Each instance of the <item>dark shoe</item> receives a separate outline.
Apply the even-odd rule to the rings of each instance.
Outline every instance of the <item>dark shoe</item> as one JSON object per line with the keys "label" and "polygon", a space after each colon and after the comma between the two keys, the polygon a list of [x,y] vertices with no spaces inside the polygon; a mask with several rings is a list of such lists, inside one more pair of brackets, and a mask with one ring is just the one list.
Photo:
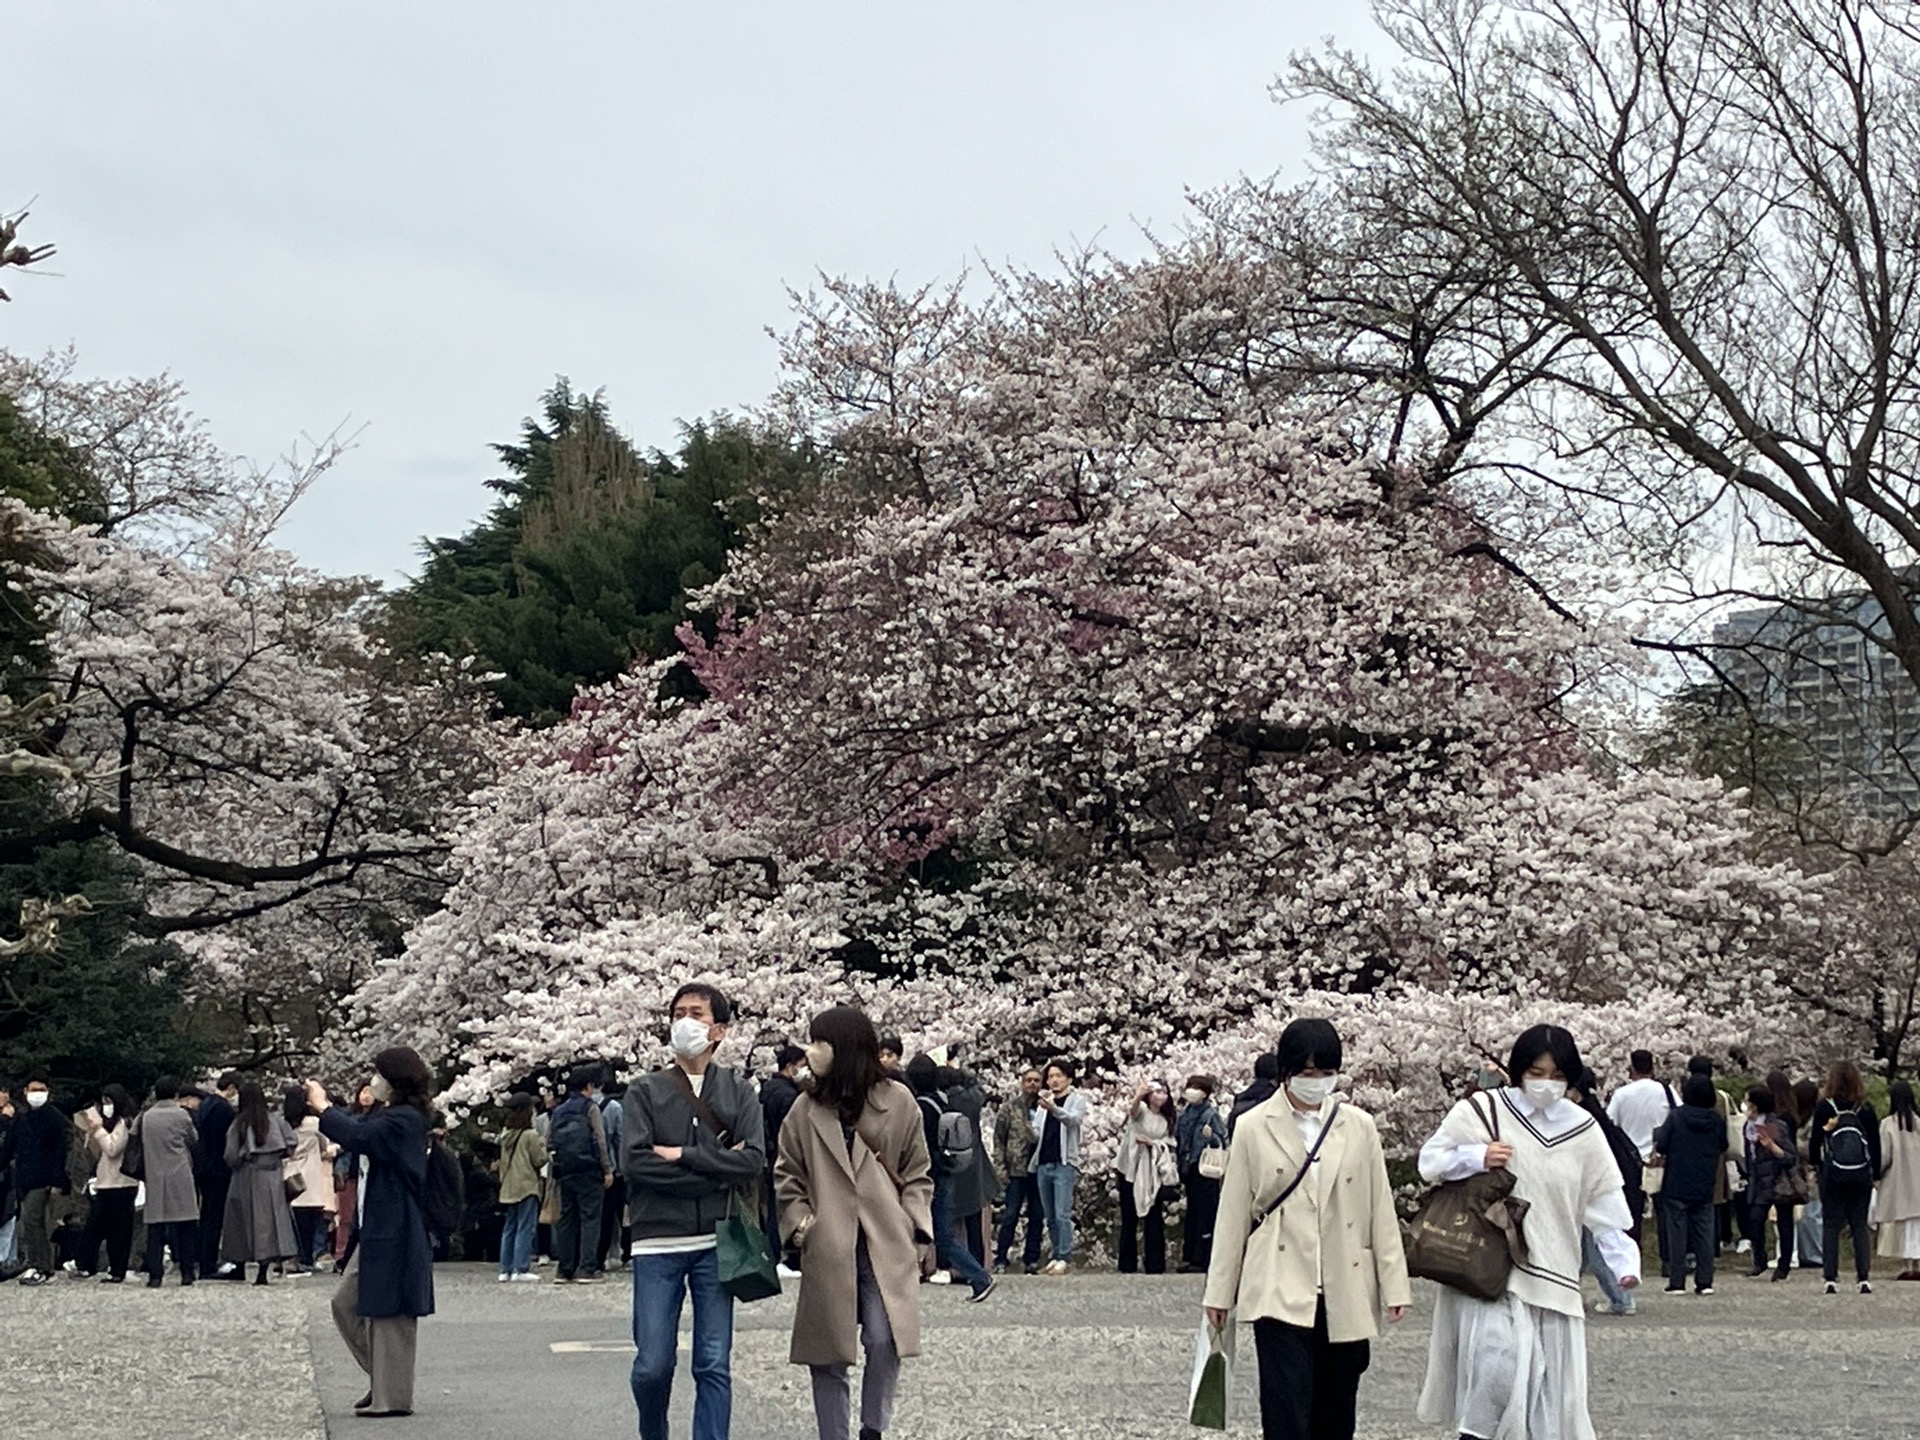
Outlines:
{"label": "dark shoe", "polygon": [[1709,1297],[1715,1295],[1716,1292],[1713,1286],[1699,1287],[1696,1291],[1697,1296],[1702,1297]]}
{"label": "dark shoe", "polygon": [[1024,1274],[1033,1275],[1038,1274],[1040,1268],[1037,1262],[1026,1262],[1023,1267]]}
{"label": "dark shoe", "polygon": [[1837,1295],[1837,1285],[1835,1281],[1826,1281],[1824,1284],[1824,1294],[1829,1295]]}
{"label": "dark shoe", "polygon": [[968,1298],[968,1303],[978,1303],[985,1300],[997,1288],[997,1281],[990,1277],[984,1285],[974,1289]]}
{"label": "dark shoe", "polygon": [[411,1416],[412,1412],[406,1409],[397,1409],[381,1410],[365,1409],[356,1411],[356,1418],[395,1418]]}
{"label": "dark shoe", "polygon": [[882,1434],[879,1430],[863,1426],[859,1432],[858,1440],[883,1440]]}
{"label": "dark shoe", "polygon": [[1791,1275],[1791,1271],[1786,1268],[1782,1268],[1772,1273],[1772,1281],[1776,1283],[1788,1280]]}
{"label": "dark shoe", "polygon": [[1767,1266],[1762,1265],[1747,1271],[1745,1277],[1751,1280],[1761,1278],[1770,1273]]}
{"label": "dark shoe", "polygon": [[147,1279],[146,1284],[147,1288],[160,1288],[163,1282],[161,1276],[155,1275],[150,1275]]}
{"label": "dark shoe", "polygon": [[99,1277],[99,1283],[112,1284],[123,1284],[126,1278],[125,1274],[110,1274]]}
{"label": "dark shoe", "polygon": [[1864,1295],[1872,1294],[1873,1292],[1870,1282],[1864,1280],[1858,1281],[1858,1293]]}
{"label": "dark shoe", "polygon": [[373,1396],[371,1390],[353,1404],[356,1410],[362,1410],[370,1408],[373,1403]]}
{"label": "dark shoe", "polygon": [[1662,1293],[1669,1294],[1682,1294],[1686,1293],[1686,1288],[1684,1284],[1679,1285],[1668,1284],[1664,1289]]}

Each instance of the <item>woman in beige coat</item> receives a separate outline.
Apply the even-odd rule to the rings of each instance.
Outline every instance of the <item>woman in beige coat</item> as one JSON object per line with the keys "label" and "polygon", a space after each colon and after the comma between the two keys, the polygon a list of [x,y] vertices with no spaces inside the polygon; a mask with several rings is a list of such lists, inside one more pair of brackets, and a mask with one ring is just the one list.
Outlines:
{"label": "woman in beige coat", "polygon": [[1229,1309],[1254,1325],[1264,1437],[1271,1440],[1351,1440],[1356,1428],[1357,1391],[1382,1314],[1393,1323],[1403,1318],[1411,1301],[1410,1284],[1382,1147],[1372,1117],[1332,1096],[1343,1053],[1335,1027],[1325,1020],[1295,1020],[1278,1043],[1282,1091],[1240,1118],[1228,1156],[1203,1304],[1210,1325],[1224,1326]]}
{"label": "woman in beige coat", "polygon": [[1920,1120],[1916,1116],[1914,1092],[1910,1083],[1899,1079],[1890,1086],[1890,1113],[1881,1123],[1881,1148],[1882,1164],[1875,1197],[1875,1222],[1878,1227],[1878,1254],[1903,1261],[1903,1269],[1896,1279],[1903,1281],[1920,1281]]}
{"label": "woman in beige coat", "polygon": [[880,1062],[878,1035],[863,1012],[839,1006],[814,1018],[805,1057],[814,1077],[814,1090],[798,1100],[781,1128],[775,1176],[784,1239],[800,1251],[802,1272],[790,1353],[791,1362],[809,1366],[820,1440],[846,1440],[850,1419],[850,1370],[860,1348],[866,1350],[861,1399],[860,1440],[877,1440],[889,1422],[902,1357],[919,1354],[918,1285],[932,1261],[932,1169],[918,1105],[908,1088],[888,1078]]}

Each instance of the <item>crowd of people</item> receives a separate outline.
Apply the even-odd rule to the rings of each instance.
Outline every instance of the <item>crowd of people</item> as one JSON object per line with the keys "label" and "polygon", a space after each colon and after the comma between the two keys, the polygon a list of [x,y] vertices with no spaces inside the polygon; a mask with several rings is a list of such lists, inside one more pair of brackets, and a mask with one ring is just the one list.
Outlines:
{"label": "crowd of people", "polygon": [[[920,1352],[922,1285],[957,1284],[982,1303],[1015,1262],[1031,1275],[1070,1272],[1090,1102],[1065,1058],[1025,1070],[999,1102],[942,1051],[908,1057],[857,1008],[824,1010],[760,1082],[718,1060],[733,1013],[720,989],[693,981],[669,1005],[670,1064],[621,1084],[602,1064],[577,1064],[560,1087],[515,1090],[468,1164],[490,1224],[476,1224],[431,1109],[431,1073],[411,1049],[386,1049],[344,1107],[311,1079],[269,1093],[235,1072],[205,1088],[162,1077],[144,1111],[116,1084],[68,1119],[41,1074],[0,1090],[0,1273],[35,1288],[65,1274],[123,1283],[143,1224],[146,1284],[179,1283],[333,1273],[336,1326],[369,1381],[359,1414],[411,1414],[418,1319],[434,1312],[433,1263],[464,1224],[503,1282],[530,1282],[546,1261],[559,1283],[598,1284],[613,1265],[630,1270],[635,1353],[629,1384],[643,1440],[666,1440],[681,1313],[691,1303],[694,1440],[723,1440],[730,1430],[733,1311],[744,1290],[737,1235],[763,1235],[767,1265],[798,1286],[789,1359],[807,1367],[822,1440],[878,1440],[889,1428],[903,1360]],[[1588,1437],[1583,1273],[1596,1275],[1602,1312],[1635,1314],[1643,1225],[1652,1220],[1667,1293],[1715,1294],[1716,1265],[1731,1246],[1754,1278],[1779,1282],[1812,1267],[1835,1294],[1845,1236],[1859,1293],[1871,1293],[1872,1226],[1905,1280],[1920,1280],[1920,1130],[1911,1085],[1895,1080],[1879,1117],[1858,1068],[1842,1061],[1818,1085],[1775,1072],[1730,1098],[1704,1056],[1670,1079],[1640,1050],[1609,1095],[1564,1029],[1540,1025],[1519,1036],[1504,1067],[1486,1066],[1417,1154],[1420,1178],[1437,1188],[1504,1171],[1524,1212],[1525,1249],[1496,1297],[1440,1286],[1418,1416],[1469,1439]],[[1217,1336],[1235,1316],[1254,1333],[1263,1433],[1271,1440],[1351,1438],[1371,1341],[1413,1304],[1399,1210],[1375,1120],[1342,1093],[1342,1040],[1326,1020],[1296,1020],[1225,1110],[1212,1076],[1147,1081],[1131,1096],[1110,1164],[1119,1270],[1165,1271],[1171,1206],[1181,1205],[1178,1269],[1205,1274],[1202,1323]]]}

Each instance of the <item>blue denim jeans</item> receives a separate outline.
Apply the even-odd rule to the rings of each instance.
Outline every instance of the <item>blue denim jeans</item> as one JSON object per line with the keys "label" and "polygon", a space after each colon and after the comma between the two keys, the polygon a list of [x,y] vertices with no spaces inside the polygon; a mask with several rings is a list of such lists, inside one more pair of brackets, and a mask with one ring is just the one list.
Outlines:
{"label": "blue denim jeans", "polygon": [[1631,1311],[1636,1307],[1632,1293],[1620,1285],[1601,1253],[1590,1229],[1582,1228],[1582,1268],[1593,1274],[1609,1304],[1617,1312]]}
{"label": "blue denim jeans", "polygon": [[937,1262],[943,1268],[953,1271],[977,1293],[991,1284],[990,1276],[968,1247],[957,1238],[952,1209],[952,1176],[936,1177],[932,1208],[932,1219],[935,1233]]}
{"label": "blue denim jeans", "polygon": [[1036,1173],[1042,1211],[1045,1218],[1054,1260],[1071,1260],[1073,1245],[1072,1199],[1079,1171],[1075,1167],[1058,1163],[1048,1163],[1037,1166]]}
{"label": "blue denim jeans", "polygon": [[693,1300],[692,1377],[696,1388],[692,1430],[693,1440],[727,1440],[730,1430],[731,1400],[730,1358],[733,1327],[733,1298],[720,1286],[717,1253],[712,1247],[692,1252],[632,1256],[634,1361],[630,1378],[642,1440],[668,1440],[669,1403],[676,1360],[678,1329],[684,1299],[690,1291]]}
{"label": "blue denim jeans", "polygon": [[539,1195],[529,1195],[505,1207],[500,1244],[500,1273],[504,1275],[521,1274],[529,1271],[538,1217]]}

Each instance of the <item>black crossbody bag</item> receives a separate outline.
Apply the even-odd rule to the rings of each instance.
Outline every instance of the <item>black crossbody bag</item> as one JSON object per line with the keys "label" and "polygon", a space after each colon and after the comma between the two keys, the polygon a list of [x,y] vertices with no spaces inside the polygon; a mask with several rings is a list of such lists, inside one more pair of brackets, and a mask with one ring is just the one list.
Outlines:
{"label": "black crossbody bag", "polygon": [[1341,1102],[1336,1101],[1326,1117],[1320,1133],[1309,1150],[1299,1171],[1277,1197],[1262,1210],[1249,1227],[1249,1235],[1255,1232],[1290,1197],[1303,1181],[1318,1158],[1322,1147],[1330,1134],[1341,1106]]}

